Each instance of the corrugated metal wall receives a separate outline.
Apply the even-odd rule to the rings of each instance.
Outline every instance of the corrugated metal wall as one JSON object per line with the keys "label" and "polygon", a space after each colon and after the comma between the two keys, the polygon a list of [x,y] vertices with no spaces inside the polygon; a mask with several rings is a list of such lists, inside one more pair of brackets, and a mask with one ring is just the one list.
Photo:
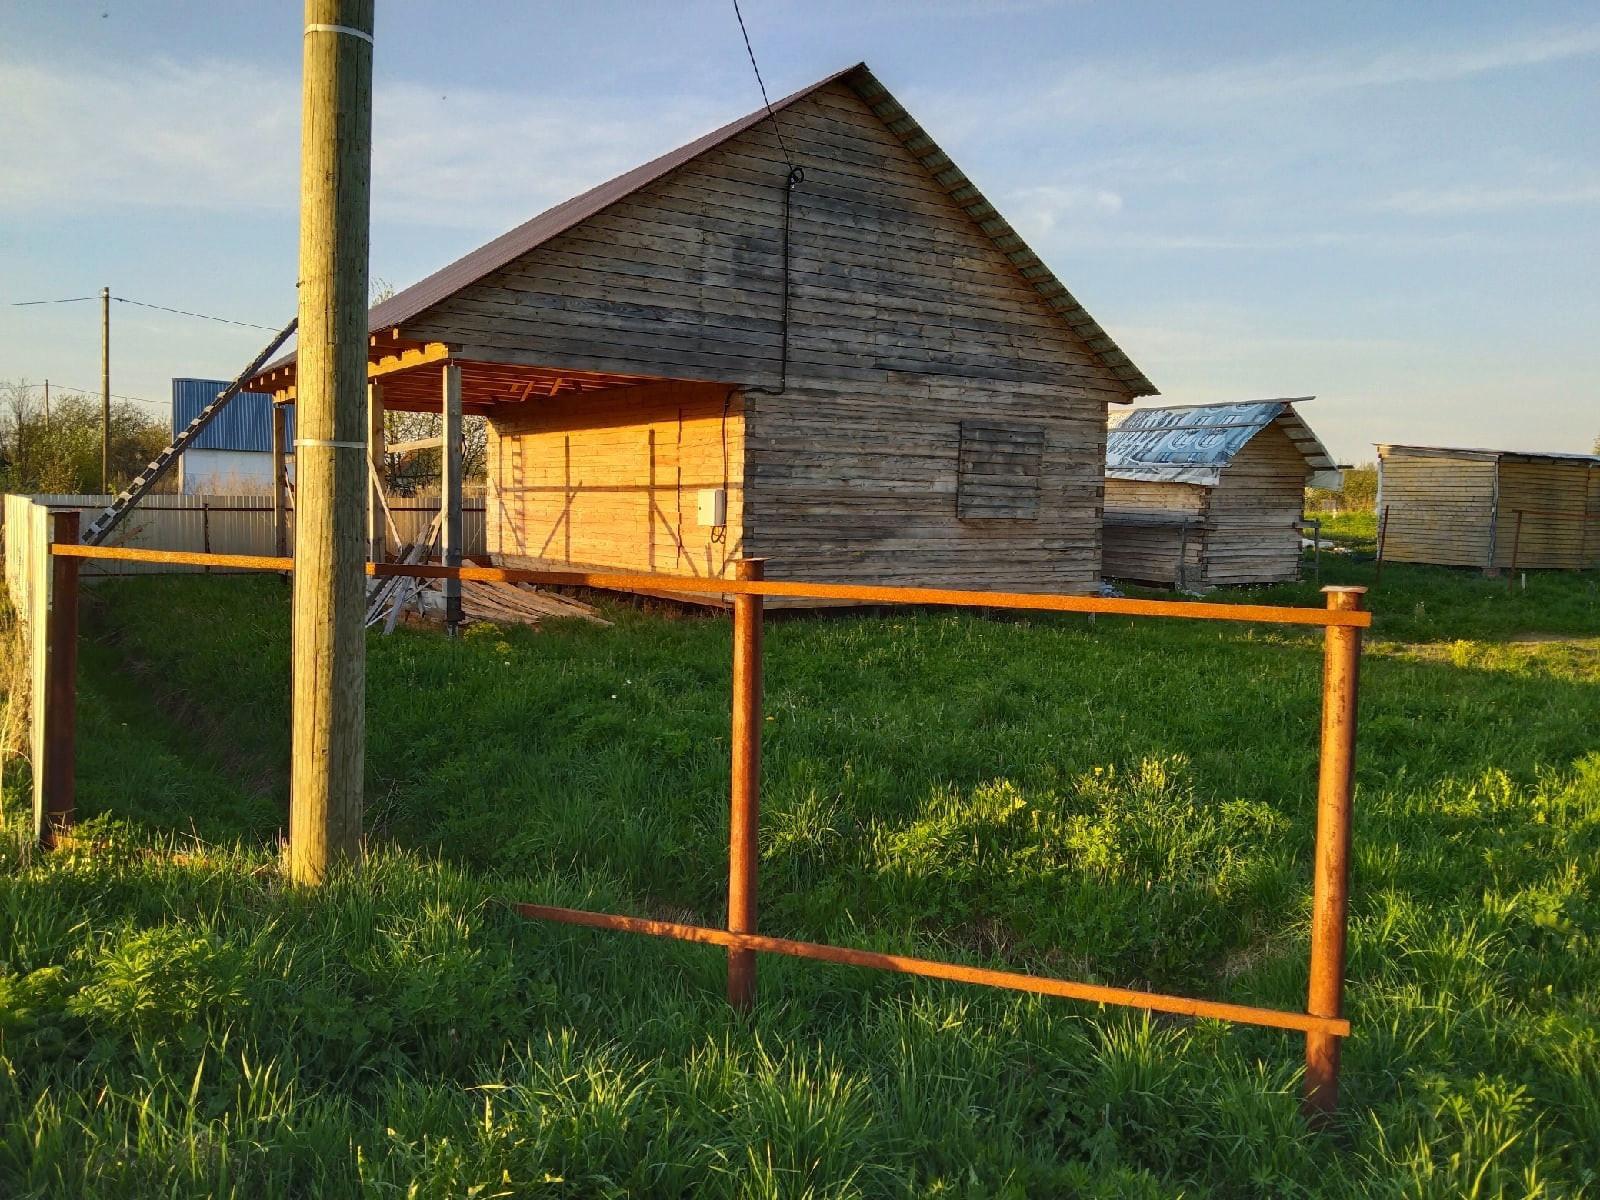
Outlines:
{"label": "corrugated metal wall", "polygon": [[[201,449],[250,451],[271,453],[271,396],[264,393],[243,392],[233,398],[191,445]],[[188,425],[201,410],[229,386],[230,381],[186,378],[173,378],[172,422],[174,436]],[[295,423],[293,406],[289,406],[287,427],[288,453],[292,454]]]}

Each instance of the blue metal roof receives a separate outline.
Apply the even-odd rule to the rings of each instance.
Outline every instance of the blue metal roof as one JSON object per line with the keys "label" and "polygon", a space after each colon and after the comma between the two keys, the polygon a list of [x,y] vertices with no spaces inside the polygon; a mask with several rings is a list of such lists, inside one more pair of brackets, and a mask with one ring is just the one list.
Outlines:
{"label": "blue metal roof", "polygon": [[1308,473],[1334,470],[1335,463],[1292,406],[1311,400],[1312,396],[1241,403],[1159,408],[1142,408],[1110,414],[1106,456],[1107,477],[1116,479],[1181,482],[1215,487],[1222,471],[1257,433],[1277,421],[1307,461]]}
{"label": "blue metal roof", "polygon": [[[191,445],[192,448],[271,453],[272,397],[267,393],[241,392],[230,400]],[[172,426],[175,437],[232,381],[186,378],[174,378],[172,382]],[[289,406],[286,436],[291,448],[294,436],[294,410]]]}

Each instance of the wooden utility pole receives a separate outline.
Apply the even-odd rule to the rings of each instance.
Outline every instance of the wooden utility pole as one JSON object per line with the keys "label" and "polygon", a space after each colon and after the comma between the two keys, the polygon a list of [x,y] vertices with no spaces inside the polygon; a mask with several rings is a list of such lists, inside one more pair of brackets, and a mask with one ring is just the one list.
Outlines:
{"label": "wooden utility pole", "polygon": [[50,419],[50,408],[49,404],[50,394],[50,387],[49,380],[45,378],[43,386],[43,401],[45,428],[47,433],[49,431]]}
{"label": "wooden utility pole", "polygon": [[102,469],[101,492],[110,495],[109,481],[110,387],[109,359],[110,341],[109,328],[110,296],[109,287],[102,287]]}
{"label": "wooden utility pole", "polygon": [[292,758],[289,873],[296,883],[320,884],[334,866],[360,861],[364,764],[364,622],[368,456],[366,405],[373,0],[305,0],[297,393]]}

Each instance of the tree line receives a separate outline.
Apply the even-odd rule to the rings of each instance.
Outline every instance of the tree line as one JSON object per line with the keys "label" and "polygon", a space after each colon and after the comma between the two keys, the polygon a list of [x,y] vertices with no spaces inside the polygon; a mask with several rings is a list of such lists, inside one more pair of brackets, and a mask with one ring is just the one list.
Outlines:
{"label": "tree line", "polygon": [[[68,390],[51,393],[46,411],[43,388],[25,380],[0,381],[0,491],[29,494],[100,494],[102,455],[102,398]],[[107,464],[111,491],[115,493],[141,471],[172,439],[167,421],[130,402],[116,399],[111,405]]]}

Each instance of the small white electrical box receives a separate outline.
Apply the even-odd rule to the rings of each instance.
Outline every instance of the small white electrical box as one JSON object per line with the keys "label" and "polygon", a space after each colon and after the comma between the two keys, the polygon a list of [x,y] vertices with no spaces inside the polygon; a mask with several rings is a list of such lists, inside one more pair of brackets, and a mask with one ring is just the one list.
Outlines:
{"label": "small white electrical box", "polygon": [[701,526],[724,527],[727,522],[727,494],[724,488],[700,489],[698,495],[698,522]]}

